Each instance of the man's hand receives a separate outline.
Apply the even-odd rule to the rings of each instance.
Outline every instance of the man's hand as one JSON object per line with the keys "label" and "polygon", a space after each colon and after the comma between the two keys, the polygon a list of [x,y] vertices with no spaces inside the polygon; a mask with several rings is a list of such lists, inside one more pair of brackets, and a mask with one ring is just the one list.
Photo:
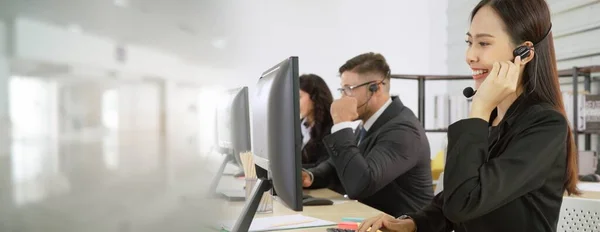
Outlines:
{"label": "man's hand", "polygon": [[411,219],[397,219],[389,215],[385,214],[380,215],[367,219],[361,223],[357,231],[360,232],[375,231],[382,230],[386,231],[403,232],[414,232],[416,228],[414,221]]}
{"label": "man's hand", "polygon": [[349,122],[358,119],[357,106],[357,101],[354,97],[341,96],[343,97],[332,102],[330,111],[334,124],[337,124],[343,122]]}
{"label": "man's hand", "polygon": [[313,181],[310,176],[310,174],[306,171],[302,171],[302,181],[303,187],[310,187],[312,185]]}

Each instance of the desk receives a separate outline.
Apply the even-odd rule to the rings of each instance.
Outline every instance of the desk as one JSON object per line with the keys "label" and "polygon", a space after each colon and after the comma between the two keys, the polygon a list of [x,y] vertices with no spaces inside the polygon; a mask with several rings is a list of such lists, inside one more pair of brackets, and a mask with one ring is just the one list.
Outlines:
{"label": "desk", "polygon": [[[273,213],[257,214],[256,213],[255,218],[264,217],[300,214],[325,220],[331,221],[336,223],[341,222],[342,217],[353,217],[368,218],[379,215],[382,212],[371,207],[354,200],[348,200],[341,195],[329,189],[321,189],[317,190],[305,190],[304,193],[314,197],[330,199],[334,201],[334,205],[324,206],[304,206],[302,212],[296,212],[288,208],[281,202],[278,199],[273,201]],[[240,213],[245,203],[246,202],[229,202],[225,201],[224,206],[224,213],[231,219],[236,219]],[[286,230],[289,231],[316,231],[323,232],[327,228],[337,226],[329,226],[327,227],[304,228],[295,230]]]}
{"label": "desk", "polygon": [[594,182],[579,182],[577,187],[581,190],[582,194],[580,197],[584,198],[599,199],[600,199],[600,183]]}

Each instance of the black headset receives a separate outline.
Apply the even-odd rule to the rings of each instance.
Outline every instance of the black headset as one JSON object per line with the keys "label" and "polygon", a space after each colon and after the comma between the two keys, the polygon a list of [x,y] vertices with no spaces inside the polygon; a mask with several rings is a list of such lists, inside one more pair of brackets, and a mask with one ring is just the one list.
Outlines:
{"label": "black headset", "polygon": [[[520,56],[522,60],[530,56],[530,55],[532,48],[526,45],[522,45],[518,47],[513,51],[513,57],[516,56]],[[526,94],[532,94],[536,87],[537,75],[537,66],[535,70],[533,78],[533,87],[529,93]],[[535,46],[547,38],[550,33],[552,28],[552,24],[550,24],[550,27],[541,40],[533,44]],[[538,59],[536,57],[535,61],[535,65],[536,67],[537,65],[537,61]],[[530,83],[531,81],[531,77],[529,81]]]}
{"label": "black headset", "polygon": [[531,52],[531,48],[525,45],[522,45],[518,47],[513,51],[513,57],[518,56],[522,57],[521,58],[521,59],[525,59],[525,58],[529,57],[529,56]]}
{"label": "black headset", "polygon": [[366,102],[358,106],[357,108],[359,108],[367,104],[371,99],[374,93],[378,91],[379,89],[379,84],[385,84],[382,79],[381,81],[369,85],[368,90],[371,94]]}
{"label": "black headset", "polygon": [[379,84],[380,84],[384,85],[385,83],[384,81],[385,79],[382,80],[377,82],[369,85],[369,86],[368,90],[372,93],[374,93],[378,91],[379,89]]}
{"label": "black headset", "polygon": [[377,92],[379,89],[379,83],[373,83],[375,84],[371,84],[369,87],[369,91],[373,93]]}
{"label": "black headset", "polygon": [[[532,47],[531,49],[530,47],[525,45],[522,45],[513,50],[513,57],[519,56],[521,59],[522,60],[530,56]],[[536,84],[537,74],[534,74],[533,79],[533,87],[530,92],[526,93],[528,94],[532,94],[536,87]],[[535,65],[537,66],[537,58],[535,61]],[[530,79],[528,82],[532,82],[531,78]]]}

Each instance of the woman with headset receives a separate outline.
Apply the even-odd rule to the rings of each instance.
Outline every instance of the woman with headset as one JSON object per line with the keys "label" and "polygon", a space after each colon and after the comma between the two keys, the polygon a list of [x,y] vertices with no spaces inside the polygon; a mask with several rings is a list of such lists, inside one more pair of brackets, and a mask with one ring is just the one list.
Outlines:
{"label": "woman with headset", "polygon": [[330,133],[333,122],[330,113],[330,109],[333,99],[332,95],[325,81],[320,77],[314,74],[307,74],[299,76],[300,92],[300,104],[302,140],[302,160],[303,168],[311,168],[328,159],[328,153],[322,142],[323,137]]}
{"label": "woman with headset", "polygon": [[551,27],[550,12],[545,0],[483,0],[471,11],[471,22],[466,41],[467,45],[466,61],[472,70],[477,90],[474,94],[469,118],[458,121],[448,128],[448,148],[443,189],[428,206],[416,213],[400,212],[397,218],[387,215],[381,215],[364,221],[358,231],[385,229],[392,231],[418,232],[467,231],[538,231],[556,231],[563,195],[578,194],[577,179],[576,149],[570,127],[566,118],[559,85]]}

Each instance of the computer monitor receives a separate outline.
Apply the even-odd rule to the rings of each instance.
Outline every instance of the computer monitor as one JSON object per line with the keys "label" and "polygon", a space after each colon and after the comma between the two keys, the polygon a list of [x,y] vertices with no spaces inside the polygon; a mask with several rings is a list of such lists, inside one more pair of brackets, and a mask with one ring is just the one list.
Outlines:
{"label": "computer monitor", "polygon": [[[235,163],[241,169],[241,164],[240,153],[243,152],[251,151],[250,119],[249,114],[249,96],[248,87],[244,87],[236,88],[225,91],[223,101],[217,106],[216,115],[216,132],[217,146],[220,153],[226,155],[211,184],[209,192],[214,193],[226,166],[230,162]],[[244,193],[243,188],[236,192]]]}
{"label": "computer monitor", "polygon": [[236,159],[237,164],[241,166],[240,153],[251,151],[250,119],[249,114],[249,98],[248,87],[242,87],[240,88],[231,89],[225,92],[225,103],[218,106],[217,113],[217,144],[221,151],[226,154],[233,154]]}
{"label": "computer monitor", "polygon": [[255,94],[252,98],[252,108],[253,128],[252,135],[253,139],[252,148],[255,164],[269,173],[266,178],[259,178],[242,212],[234,226],[234,231],[247,231],[251,223],[263,193],[273,188],[278,198],[289,208],[295,211],[303,211],[302,179],[301,174],[301,139],[299,111],[299,73],[297,57],[290,57],[264,72],[257,83]]}

